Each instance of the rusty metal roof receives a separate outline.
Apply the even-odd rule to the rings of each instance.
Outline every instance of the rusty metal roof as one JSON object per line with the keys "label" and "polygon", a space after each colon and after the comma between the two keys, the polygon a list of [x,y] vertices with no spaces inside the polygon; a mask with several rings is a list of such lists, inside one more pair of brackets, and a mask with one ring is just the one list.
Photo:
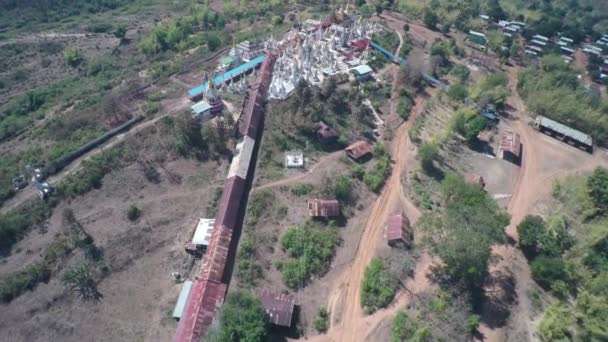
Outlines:
{"label": "rusty metal roof", "polygon": [[276,294],[266,289],[264,289],[259,292],[258,296],[266,312],[269,316],[270,322],[276,325],[284,327],[290,327],[292,323],[292,319],[295,305],[295,301],[293,297],[285,294]]}
{"label": "rusty metal roof", "polygon": [[332,199],[324,199],[314,198],[307,201],[309,211],[309,215],[313,217],[334,217],[339,215],[340,213],[339,203],[338,200]]}
{"label": "rusty metal roof", "polygon": [[390,216],[387,220],[387,230],[386,232],[388,241],[401,239],[406,241],[410,241],[410,223],[408,218],[403,215],[399,214],[395,214]]}
{"label": "rusty metal roof", "polygon": [[245,189],[245,180],[239,177],[227,178],[223,191],[222,196],[219,202],[218,209],[215,219],[216,226],[225,226],[232,230],[236,226],[243,200]]}
{"label": "rusty metal roof", "polygon": [[214,228],[206,253],[205,253],[199,275],[201,279],[217,281],[218,282],[229,279],[224,279],[224,273],[230,249],[232,238],[232,230],[225,227],[216,225]]}
{"label": "rusty metal roof", "polygon": [[211,323],[217,310],[224,300],[227,288],[227,284],[204,280],[195,280],[192,285],[175,334],[173,340],[175,342],[198,342],[204,336],[205,330]]}
{"label": "rusty metal roof", "polygon": [[355,142],[348,146],[345,150],[348,155],[352,158],[355,159],[359,159],[371,153],[371,146],[367,141],[361,140]]}
{"label": "rusty metal roof", "polygon": [[502,135],[500,142],[500,148],[502,151],[509,152],[513,154],[518,157],[520,156],[521,148],[520,136],[519,134],[509,130],[505,130]]}

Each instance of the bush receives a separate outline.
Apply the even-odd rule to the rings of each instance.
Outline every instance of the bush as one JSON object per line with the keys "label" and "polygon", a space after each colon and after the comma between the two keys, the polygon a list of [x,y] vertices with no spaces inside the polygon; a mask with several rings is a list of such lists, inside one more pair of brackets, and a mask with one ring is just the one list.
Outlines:
{"label": "bush", "polygon": [[301,184],[294,185],[290,190],[293,195],[300,197],[305,196],[309,194],[314,190],[314,186],[312,184],[306,183],[299,183]]}
{"label": "bush", "polygon": [[221,46],[222,42],[218,35],[214,34],[209,34],[207,37],[207,46],[209,49],[212,52],[216,50]]}
{"label": "bush", "polygon": [[451,84],[447,91],[447,95],[450,99],[450,100],[458,102],[463,102],[467,96],[468,95],[467,88],[463,85],[459,83],[456,83],[452,85]]}
{"label": "bush", "polygon": [[403,342],[407,341],[416,342],[430,342],[433,340],[429,330],[427,327],[420,327],[415,322],[408,319],[407,315],[403,312],[398,312],[395,316],[392,321],[391,327],[390,342]]}
{"label": "bush", "polygon": [[366,268],[362,282],[361,291],[361,305],[367,313],[372,313],[379,309],[387,306],[392,301],[398,284],[397,280],[387,269],[381,259],[375,257]]}
{"label": "bush", "polygon": [[0,215],[0,251],[5,252],[9,251],[14,244],[22,239],[25,235],[32,227],[45,221],[52,214],[52,209],[50,205],[45,202],[37,202],[33,205],[12,210]]}
{"label": "bush", "polygon": [[268,333],[269,326],[268,317],[260,301],[252,293],[244,291],[236,291],[228,294],[226,300],[222,306],[218,315],[219,319],[219,324],[211,329],[207,335],[203,340],[211,342],[230,341],[265,341]]}
{"label": "bush", "polygon": [[371,170],[364,175],[363,180],[370,190],[377,192],[381,189],[389,175],[390,175],[391,167],[390,157],[387,155],[381,155],[376,162]]}
{"label": "bush", "polygon": [[592,200],[599,212],[605,213],[608,208],[608,170],[601,167],[597,167],[594,171],[592,175],[588,178],[587,182],[587,186],[590,196]]}
{"label": "bush", "polygon": [[89,32],[96,33],[104,33],[109,32],[113,29],[113,25],[109,23],[95,23],[87,26],[86,30]]}
{"label": "bush", "polygon": [[329,314],[328,310],[324,307],[321,307],[318,312],[317,316],[314,321],[313,324],[318,333],[324,333],[328,330],[329,326]]}
{"label": "bush", "polygon": [[334,248],[338,241],[338,235],[335,227],[331,225],[324,227],[310,223],[302,227],[294,226],[288,228],[281,237],[280,242],[282,247],[287,253],[289,259],[283,262],[280,268],[283,278],[284,283],[291,288],[297,288],[306,284],[312,275],[319,275],[325,273],[329,266],[334,250]]}
{"label": "bush", "polygon": [[4,302],[9,302],[26,291],[34,289],[40,282],[46,282],[50,279],[51,271],[45,263],[35,263],[25,268],[24,270],[4,275],[0,283],[0,300]]}
{"label": "bush", "polygon": [[565,268],[565,265],[562,259],[557,257],[552,257],[541,255],[532,261],[530,265],[532,276],[539,285],[545,289],[550,289],[552,283],[559,280],[566,281],[568,280],[568,275]]}
{"label": "bush", "polygon": [[350,199],[352,192],[352,183],[350,178],[341,174],[336,180],[334,187],[334,193],[336,198],[343,201],[347,201]]}
{"label": "bush", "polygon": [[77,67],[84,60],[83,56],[81,52],[78,48],[72,47],[68,47],[64,50],[63,54],[67,64],[72,67]]}
{"label": "bush", "polygon": [[282,24],[283,22],[283,17],[279,15],[276,15],[272,17],[272,25],[274,26],[278,26]]}
{"label": "bush", "polygon": [[468,316],[465,322],[465,329],[471,334],[475,333],[477,330],[480,323],[480,316],[475,314]]}
{"label": "bush", "polygon": [[131,221],[136,221],[141,215],[141,211],[137,206],[133,205],[132,205],[128,208],[127,213],[127,218]]}

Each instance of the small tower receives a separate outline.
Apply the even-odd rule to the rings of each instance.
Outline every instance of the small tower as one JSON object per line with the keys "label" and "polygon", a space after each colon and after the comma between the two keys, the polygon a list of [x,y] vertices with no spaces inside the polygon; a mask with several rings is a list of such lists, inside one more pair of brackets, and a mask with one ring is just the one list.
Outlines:
{"label": "small tower", "polygon": [[210,74],[208,80],[208,86],[204,98],[209,104],[211,108],[211,114],[214,115],[221,113],[224,107],[224,105],[221,99],[218,91],[215,86]]}

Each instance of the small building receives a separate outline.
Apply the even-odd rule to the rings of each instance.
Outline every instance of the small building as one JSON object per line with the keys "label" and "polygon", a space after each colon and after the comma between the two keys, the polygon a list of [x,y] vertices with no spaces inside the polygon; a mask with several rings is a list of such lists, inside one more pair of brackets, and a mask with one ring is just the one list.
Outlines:
{"label": "small building", "polygon": [[297,151],[289,151],[285,153],[285,160],[284,164],[286,168],[304,168],[304,159],[303,152],[299,150],[295,150]]}
{"label": "small building", "polygon": [[484,33],[471,30],[470,29],[468,37],[470,42],[483,46],[485,46],[487,42],[487,39]]}
{"label": "small building", "polygon": [[211,117],[211,106],[207,101],[203,100],[191,106],[192,114],[192,118],[198,120],[206,121],[207,120]]}
{"label": "small building", "polygon": [[493,108],[485,108],[479,112],[481,116],[482,116],[491,123],[494,124],[498,122],[499,120],[498,116],[496,112]]}
{"label": "small building", "polygon": [[549,42],[540,40],[535,39],[532,39],[530,43],[541,48],[545,48]]}
{"label": "small building", "polygon": [[567,44],[573,44],[574,42],[574,40],[570,38],[562,36],[563,37],[560,37],[559,41],[562,42],[566,43]]}
{"label": "small building", "polygon": [[292,324],[295,305],[295,299],[291,296],[284,294],[276,294],[266,289],[262,289],[258,295],[260,301],[270,319],[270,323],[279,327],[290,328]]}
{"label": "small building", "polygon": [[362,64],[352,69],[356,78],[360,81],[364,81],[368,80],[372,78],[373,72],[372,68],[365,64]]}
{"label": "small building", "polygon": [[488,15],[484,15],[483,14],[479,15],[479,18],[484,21],[486,21],[486,22],[490,20],[490,17]]}
{"label": "small building", "polygon": [[188,296],[192,287],[192,281],[188,280],[186,280],[183,284],[177,301],[173,311],[172,316],[174,319],[179,320],[181,319]]}
{"label": "small building", "polygon": [[471,185],[479,186],[480,190],[484,190],[486,185],[485,181],[482,176],[475,174],[466,174],[464,177],[465,183]]}
{"label": "small building", "polygon": [[547,42],[549,41],[549,38],[545,36],[539,35],[535,35],[531,38],[534,40],[537,40]]}
{"label": "small building", "polygon": [[557,139],[585,150],[591,154],[593,151],[593,142],[591,136],[553,120],[540,115],[535,118],[533,126],[541,132],[552,136]]}
{"label": "small building", "polygon": [[501,136],[499,148],[499,155],[502,159],[510,161],[518,165],[520,164],[522,147],[519,134],[509,130],[505,130]]}
{"label": "small building", "polygon": [[336,217],[340,215],[340,211],[339,204],[338,200],[332,199],[326,199],[315,198],[307,200],[309,216],[314,217]]}
{"label": "small building", "polygon": [[362,140],[354,142],[345,149],[347,156],[356,161],[361,162],[368,161],[372,154],[371,145],[367,141]]}
{"label": "small building", "polygon": [[387,242],[390,247],[400,247],[409,248],[411,245],[412,237],[412,233],[409,220],[408,218],[401,214],[396,214],[391,216],[387,219],[386,228],[386,232]]}
{"label": "small building", "polygon": [[560,48],[560,52],[564,55],[571,56],[576,52],[572,49],[567,47],[561,46]]}
{"label": "small building", "polygon": [[531,45],[528,45],[526,48],[526,50],[528,50],[532,51],[536,53],[536,55],[542,55],[543,51],[544,50],[540,47]]}
{"label": "small building", "polygon": [[253,42],[246,40],[237,44],[236,48],[240,51],[240,55],[243,59],[248,61],[254,58],[259,55],[263,52],[263,45],[257,42]]}
{"label": "small building", "polygon": [[192,238],[191,242],[197,250],[201,250],[206,248],[209,244],[210,239],[214,228],[215,219],[201,218],[198,223]]}
{"label": "small building", "polygon": [[317,132],[316,130],[317,137],[321,143],[330,143],[336,141],[338,137],[338,133],[332,128],[326,124],[322,121],[320,121],[317,125]]}

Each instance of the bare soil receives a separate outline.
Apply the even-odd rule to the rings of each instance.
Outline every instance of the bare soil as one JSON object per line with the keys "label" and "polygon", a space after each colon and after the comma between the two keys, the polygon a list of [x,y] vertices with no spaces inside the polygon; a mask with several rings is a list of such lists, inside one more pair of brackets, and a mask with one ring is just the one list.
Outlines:
{"label": "bare soil", "polygon": [[[80,302],[75,293],[67,292],[61,284],[58,276],[53,276],[49,284],[44,284],[1,307],[0,313],[0,341],[46,341],[50,340],[73,341],[89,340],[91,336],[98,336],[105,340],[126,340],[167,341],[172,337],[176,323],[169,317],[181,287],[170,274],[175,271],[187,276],[193,262],[183,249],[184,244],[190,237],[209,200],[212,185],[223,177],[215,163],[200,164],[192,161],[179,160],[166,165],[167,170],[182,177],[182,184],[170,183],[163,174],[159,184],[152,184],[146,181],[138,167],[132,166],[112,173],[105,177],[102,189],[93,191],[70,203],[62,203],[55,211],[44,234],[32,233],[19,243],[15,252],[0,267],[1,274],[15,270],[40,258],[40,254],[58,232],[64,229],[61,217],[63,209],[70,208],[104,253],[103,261],[110,270],[99,282],[98,288],[103,296],[99,302]],[[142,217],[134,223],[126,219],[126,209],[133,204],[142,210]],[[62,266],[74,263],[83,258],[76,252]]]}

